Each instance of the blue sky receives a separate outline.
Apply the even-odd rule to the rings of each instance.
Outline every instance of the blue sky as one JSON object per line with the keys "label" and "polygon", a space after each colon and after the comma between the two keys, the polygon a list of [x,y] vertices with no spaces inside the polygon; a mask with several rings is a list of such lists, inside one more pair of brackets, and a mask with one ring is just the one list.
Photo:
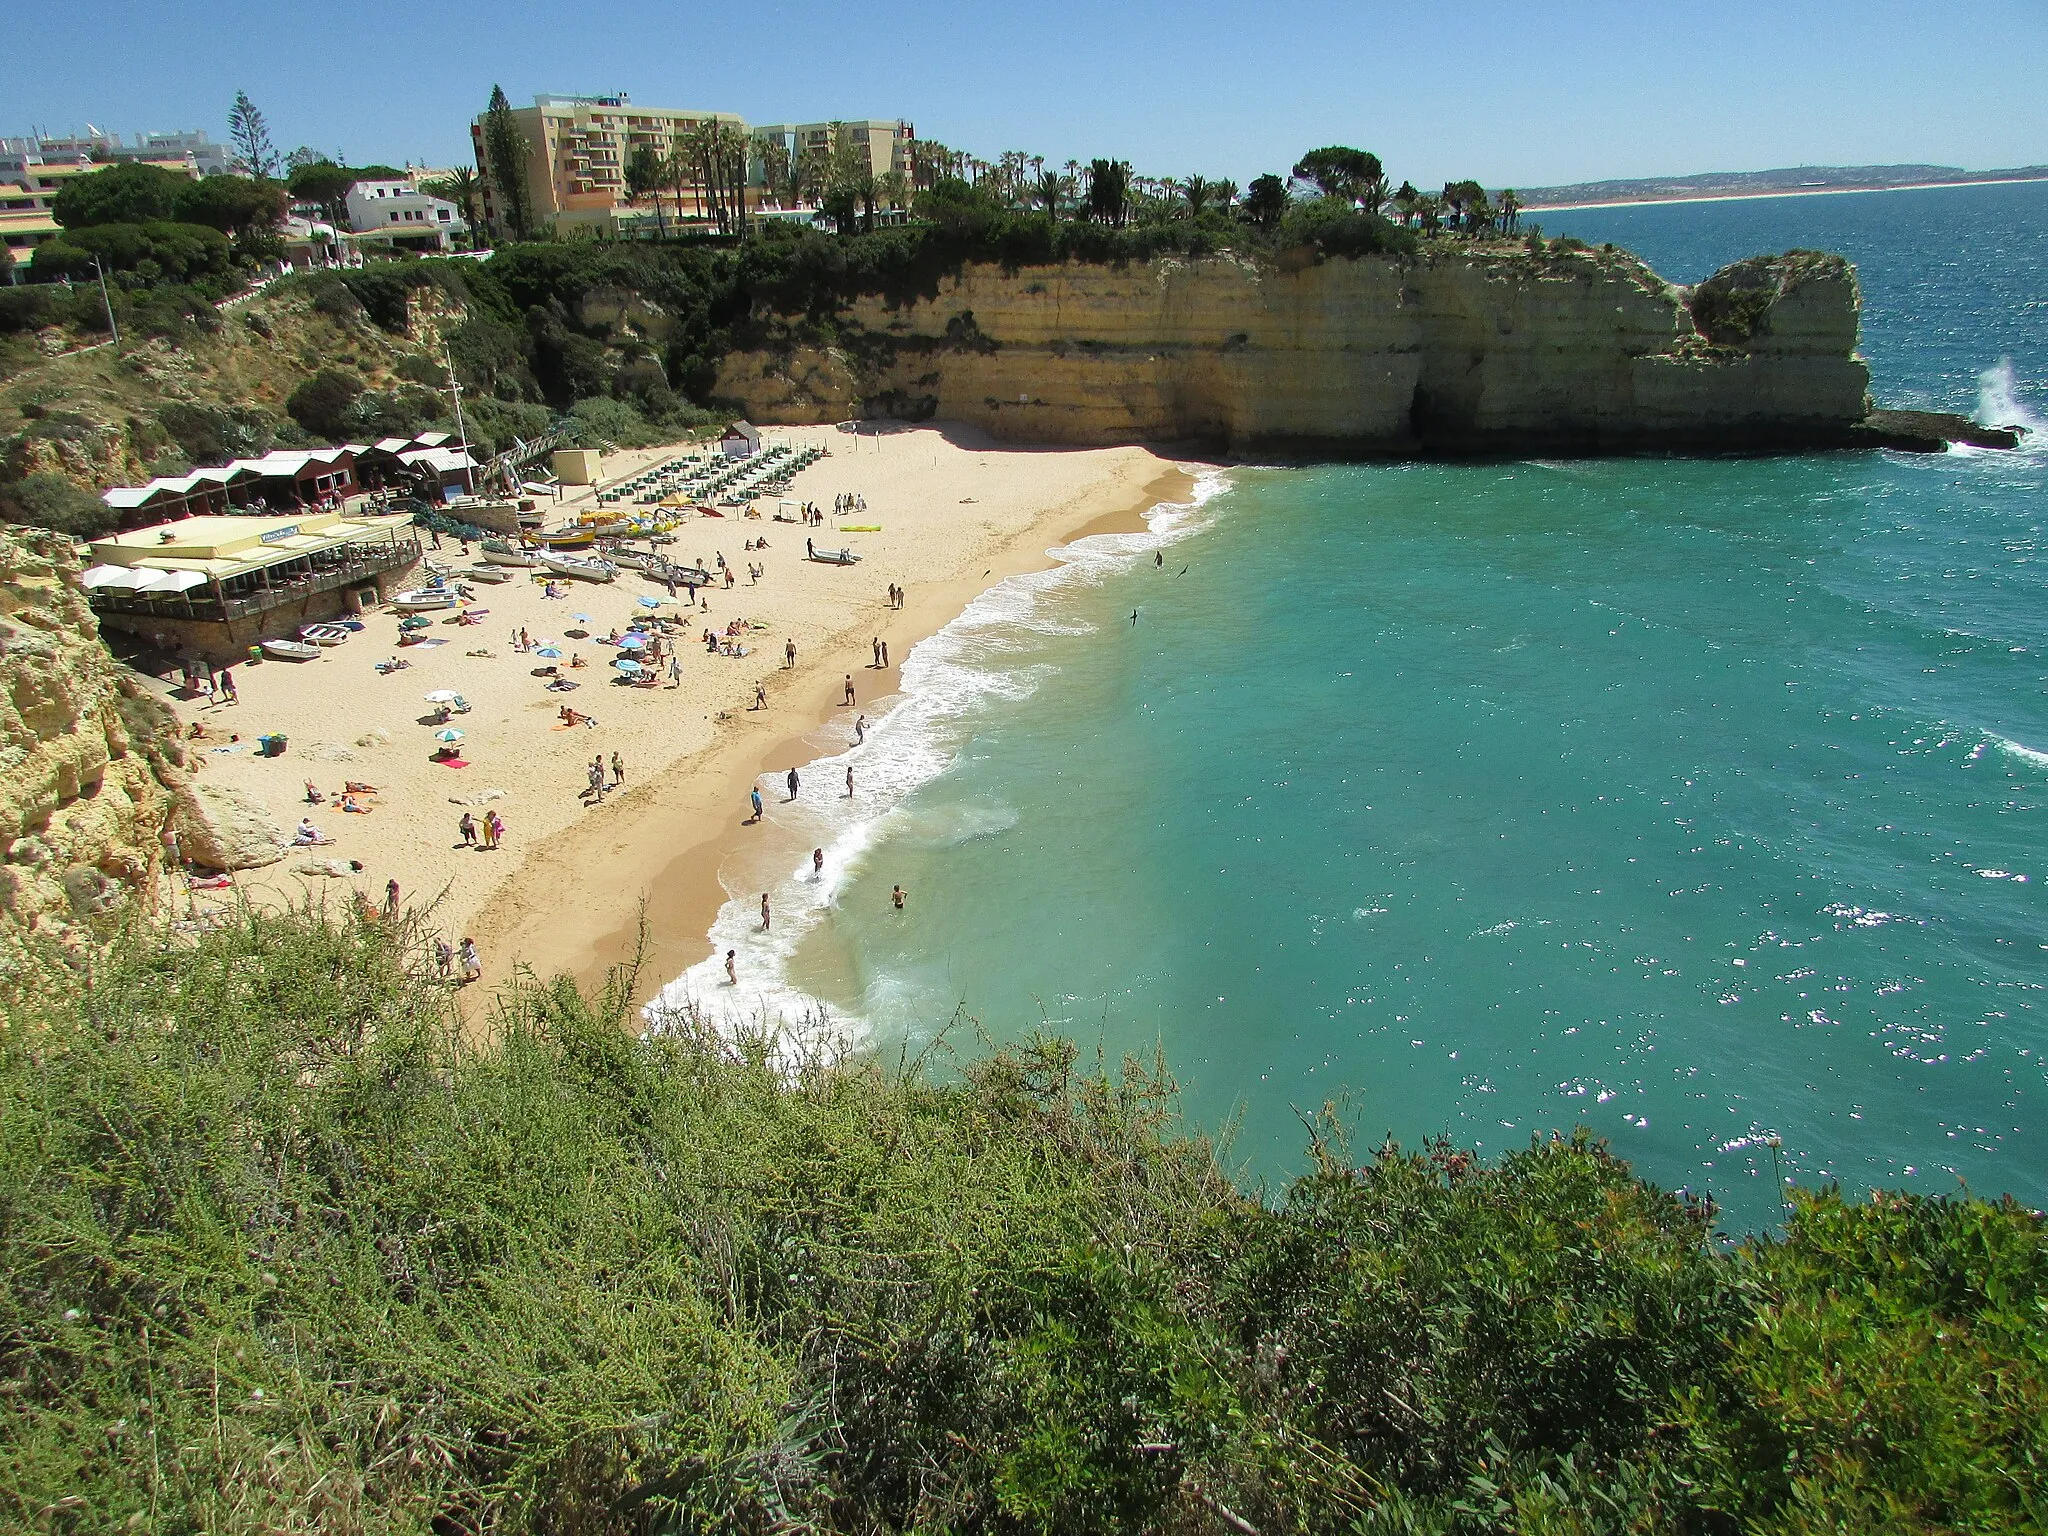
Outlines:
{"label": "blue sky", "polygon": [[1428,185],[1467,175],[1494,186],[1789,165],[1921,161],[1979,168],[2048,161],[2048,94],[2038,79],[2048,37],[2045,0],[1981,0],[1948,23],[1940,6],[1884,0],[1723,5],[1557,0],[1241,4],[1231,0],[883,5],[774,0],[720,6],[629,0],[415,4],[150,4],[116,0],[35,30],[36,46],[0,50],[0,134],[95,125],[112,131],[200,126],[222,139],[232,92],[245,88],[267,115],[280,152],[302,143],[355,160],[450,162],[467,154],[466,122],[497,82],[518,102],[538,92],[626,91],[645,104],[737,111],[753,122],[869,116],[911,118],[921,133],[990,158],[1012,148],[1060,161],[1111,154],[1150,174],[1248,177],[1286,168],[1303,149],[1335,141],[1378,151],[1394,177]]}

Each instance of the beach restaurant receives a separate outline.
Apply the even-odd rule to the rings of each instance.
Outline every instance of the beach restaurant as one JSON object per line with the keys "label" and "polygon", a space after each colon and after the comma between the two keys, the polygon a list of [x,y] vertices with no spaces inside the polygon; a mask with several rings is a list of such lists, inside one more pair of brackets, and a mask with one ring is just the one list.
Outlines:
{"label": "beach restaurant", "polygon": [[311,510],[282,516],[203,515],[109,536],[90,544],[91,563],[80,579],[103,626],[144,636],[165,649],[227,662],[263,639],[289,637],[301,626],[375,608],[404,584],[423,556],[410,515],[354,516]]}

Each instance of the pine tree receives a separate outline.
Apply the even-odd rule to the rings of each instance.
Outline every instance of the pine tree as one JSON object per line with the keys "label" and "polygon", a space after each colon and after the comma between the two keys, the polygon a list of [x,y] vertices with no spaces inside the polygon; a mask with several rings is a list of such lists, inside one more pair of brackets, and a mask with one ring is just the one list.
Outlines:
{"label": "pine tree", "polygon": [[239,165],[246,174],[258,178],[270,178],[277,168],[278,157],[268,134],[265,118],[243,91],[237,91],[231,111],[229,122],[230,139],[235,148]]}
{"label": "pine tree", "polygon": [[500,85],[493,86],[484,124],[485,171],[496,194],[499,220],[515,240],[528,240],[532,231],[532,206],[526,171],[529,146]]}

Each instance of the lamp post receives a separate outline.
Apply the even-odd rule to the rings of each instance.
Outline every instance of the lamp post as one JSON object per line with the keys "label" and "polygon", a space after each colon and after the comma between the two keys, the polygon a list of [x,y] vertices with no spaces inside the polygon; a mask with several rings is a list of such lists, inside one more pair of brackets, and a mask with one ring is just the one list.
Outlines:
{"label": "lamp post", "polygon": [[120,339],[100,258],[96,253],[92,258],[101,291],[109,326],[113,346],[118,351]]}

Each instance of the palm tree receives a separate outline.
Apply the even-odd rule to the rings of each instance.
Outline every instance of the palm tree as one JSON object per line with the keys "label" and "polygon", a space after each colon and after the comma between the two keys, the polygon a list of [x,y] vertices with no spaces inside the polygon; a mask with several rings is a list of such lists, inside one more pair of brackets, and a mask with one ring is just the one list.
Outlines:
{"label": "palm tree", "polygon": [[1511,233],[1517,230],[1522,203],[1514,189],[1510,188],[1502,191],[1499,198],[1499,208],[1503,226],[1507,232]]}
{"label": "palm tree", "polygon": [[478,228],[476,209],[481,185],[479,176],[470,166],[456,166],[445,180],[450,200],[456,203],[462,218],[474,234]]}
{"label": "palm tree", "polygon": [[1440,231],[1444,204],[1440,197],[1427,194],[1419,194],[1415,200],[1414,206],[1423,232],[1433,234]]}
{"label": "palm tree", "polygon": [[1240,189],[1236,181],[1225,178],[1212,183],[1214,204],[1225,211],[1232,209],[1236,204],[1240,195]]}
{"label": "palm tree", "polygon": [[1391,198],[1391,205],[1404,226],[1413,226],[1417,215],[1421,196],[1411,182],[1404,181]]}
{"label": "palm tree", "polygon": [[1052,219],[1058,220],[1068,199],[1070,183],[1056,171],[1047,171],[1041,168],[1032,187],[1032,197]]}
{"label": "palm tree", "polygon": [[1191,175],[1179,184],[1179,191],[1186,200],[1189,216],[1198,219],[1207,207],[1217,200],[1218,185],[1199,175]]}

